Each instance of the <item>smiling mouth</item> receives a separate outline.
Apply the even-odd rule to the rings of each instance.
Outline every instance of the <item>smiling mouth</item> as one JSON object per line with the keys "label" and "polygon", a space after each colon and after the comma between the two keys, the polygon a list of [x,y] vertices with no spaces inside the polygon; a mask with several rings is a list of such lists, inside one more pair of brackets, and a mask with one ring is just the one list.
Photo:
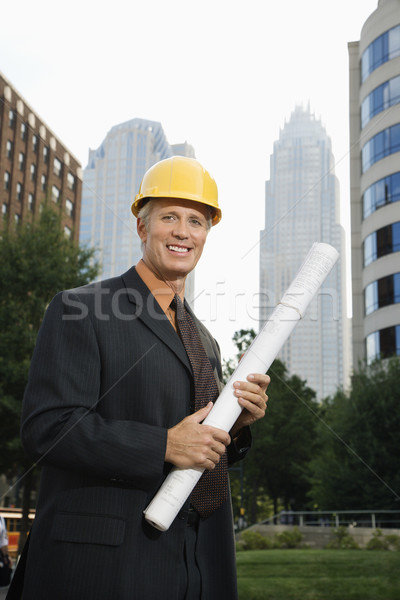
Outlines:
{"label": "smiling mouth", "polygon": [[172,251],[177,252],[182,254],[187,253],[190,251],[190,248],[178,246],[172,245],[168,245],[167,248]]}

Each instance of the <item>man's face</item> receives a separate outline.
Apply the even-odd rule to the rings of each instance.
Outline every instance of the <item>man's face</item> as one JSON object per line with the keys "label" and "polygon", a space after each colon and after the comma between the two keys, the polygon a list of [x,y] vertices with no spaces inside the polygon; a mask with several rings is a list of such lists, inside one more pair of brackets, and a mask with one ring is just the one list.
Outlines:
{"label": "man's face", "polygon": [[187,200],[165,198],[154,201],[151,211],[147,231],[142,219],[138,219],[137,227],[139,236],[144,244],[143,258],[148,266],[165,279],[171,281],[184,277],[194,269],[202,253],[208,231],[208,211],[206,207],[199,203]]}

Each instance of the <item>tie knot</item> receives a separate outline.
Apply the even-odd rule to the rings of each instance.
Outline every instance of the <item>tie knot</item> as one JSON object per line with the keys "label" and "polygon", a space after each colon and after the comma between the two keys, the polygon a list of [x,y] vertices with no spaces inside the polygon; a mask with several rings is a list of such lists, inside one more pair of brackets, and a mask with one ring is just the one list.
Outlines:
{"label": "tie knot", "polygon": [[181,321],[184,317],[184,310],[185,312],[184,306],[178,294],[175,294],[175,295],[170,304],[170,306],[176,313],[177,319]]}

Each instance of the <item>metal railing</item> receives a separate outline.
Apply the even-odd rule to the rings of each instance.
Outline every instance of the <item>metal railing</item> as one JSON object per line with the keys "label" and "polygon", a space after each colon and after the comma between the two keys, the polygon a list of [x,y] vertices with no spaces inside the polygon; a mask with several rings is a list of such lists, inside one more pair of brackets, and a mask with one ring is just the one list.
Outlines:
{"label": "metal railing", "polygon": [[400,528],[400,511],[375,509],[368,510],[364,510],[300,511],[287,511],[283,510],[279,513],[259,523],[261,524],[274,525],[278,524],[304,526],[330,526],[336,527],[343,526],[381,528]]}

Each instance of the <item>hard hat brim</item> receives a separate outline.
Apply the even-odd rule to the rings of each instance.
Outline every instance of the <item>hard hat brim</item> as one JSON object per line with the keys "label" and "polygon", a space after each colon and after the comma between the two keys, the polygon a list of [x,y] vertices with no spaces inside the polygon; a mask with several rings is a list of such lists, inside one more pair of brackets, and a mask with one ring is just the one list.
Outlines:
{"label": "hard hat brim", "polygon": [[[193,201],[203,205],[208,206],[211,210],[213,215],[212,218],[212,226],[218,224],[221,220],[222,216],[221,209],[203,201],[203,202],[199,201],[198,199],[194,199],[185,197],[179,197],[175,196],[176,199]],[[141,209],[148,200],[153,199],[160,199],[160,196],[153,196],[139,197],[138,199],[139,193],[135,199],[131,206],[131,211],[136,218],[137,218]],[[172,201],[173,201],[173,198],[167,198]]]}

